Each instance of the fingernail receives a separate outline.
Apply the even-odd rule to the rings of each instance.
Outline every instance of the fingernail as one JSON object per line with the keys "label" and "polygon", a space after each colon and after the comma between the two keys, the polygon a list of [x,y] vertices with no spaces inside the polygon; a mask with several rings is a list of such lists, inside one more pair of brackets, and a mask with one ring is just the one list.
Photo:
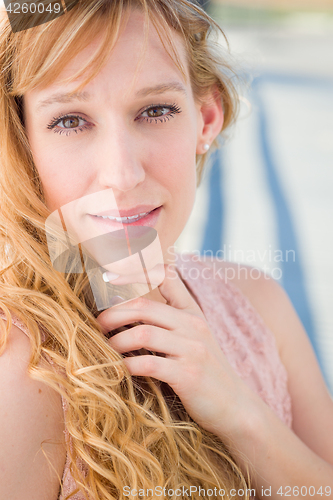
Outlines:
{"label": "fingernail", "polygon": [[121,303],[125,300],[124,298],[118,295],[116,296],[115,296],[111,299],[110,303],[110,307]]}
{"label": "fingernail", "polygon": [[111,272],[104,272],[102,276],[103,276],[103,280],[106,282],[112,281],[118,278],[120,276],[116,274]]}

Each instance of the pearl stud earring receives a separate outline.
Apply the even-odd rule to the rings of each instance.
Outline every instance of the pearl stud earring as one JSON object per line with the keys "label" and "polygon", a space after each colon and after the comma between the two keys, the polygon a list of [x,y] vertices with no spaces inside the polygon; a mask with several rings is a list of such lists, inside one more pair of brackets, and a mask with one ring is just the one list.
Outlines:
{"label": "pearl stud earring", "polygon": [[203,148],[205,151],[206,152],[209,150],[210,146],[210,145],[206,143],[207,144],[204,144]]}

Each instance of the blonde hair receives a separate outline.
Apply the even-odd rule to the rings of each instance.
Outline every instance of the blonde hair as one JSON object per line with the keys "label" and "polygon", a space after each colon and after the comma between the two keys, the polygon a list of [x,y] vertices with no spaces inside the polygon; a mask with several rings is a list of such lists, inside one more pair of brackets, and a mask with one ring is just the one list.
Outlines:
{"label": "blonde hair", "polygon": [[[177,65],[181,66],[172,41],[172,28],[182,35],[187,51],[191,82],[196,99],[203,99],[214,84],[221,95],[225,116],[223,130],[235,119],[237,105],[236,91],[230,78],[224,74],[223,59],[208,35],[221,29],[203,10],[187,0],[81,0],[72,10],[51,22],[13,34],[5,12],[0,13],[0,153],[1,157],[0,184],[0,253],[4,266],[0,273],[1,292],[0,307],[7,316],[7,327],[1,322],[0,356],[4,350],[11,327],[11,312],[17,315],[29,330],[32,350],[28,371],[33,378],[44,382],[61,394],[68,407],[65,424],[71,441],[68,451],[71,461],[71,472],[79,487],[89,498],[104,500],[124,499],[123,485],[136,489],[153,490],[157,486],[175,490],[181,486],[224,489],[228,498],[231,488],[246,490],[237,498],[248,498],[249,473],[246,480],[229,451],[216,436],[203,429],[190,418],[178,397],[168,385],[148,377],[131,377],[120,356],[107,342],[96,319],[98,315],[86,274],[60,274],[52,268],[47,248],[45,222],[49,212],[43,200],[43,191],[24,129],[22,99],[24,93],[39,85],[45,87],[53,82],[66,64],[104,30],[104,36],[99,51],[74,79],[91,67],[91,72],[80,88],[90,81],[102,67],[114,45],[129,6],[140,8],[161,33],[161,39]],[[204,163],[204,157],[198,160],[199,175]],[[86,474],[81,471],[80,462],[88,466]],[[41,359],[47,359],[51,365],[40,364]],[[192,499],[200,499],[198,492],[192,494]]]}

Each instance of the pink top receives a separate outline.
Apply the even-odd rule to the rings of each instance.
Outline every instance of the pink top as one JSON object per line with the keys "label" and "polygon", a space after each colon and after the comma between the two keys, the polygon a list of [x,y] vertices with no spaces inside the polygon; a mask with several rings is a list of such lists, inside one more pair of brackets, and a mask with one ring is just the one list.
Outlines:
{"label": "pink top", "polygon": [[[265,324],[250,302],[236,286],[230,283],[226,283],[223,272],[218,270],[215,259],[199,260],[196,254],[177,254],[176,266],[183,280],[195,297],[203,312],[209,325],[229,363],[235,371],[250,388],[257,393],[286,425],[290,428],[292,423],[291,400],[287,386],[287,372],[279,357],[274,335]],[[58,500],[64,500],[69,493],[77,488],[69,470],[69,457],[67,457],[62,480],[63,484],[63,494],[59,496]],[[13,323],[29,336],[28,332],[19,319],[13,316]],[[87,500],[83,493],[76,493],[70,500]],[[70,446],[69,434],[65,429],[66,441]],[[64,414],[66,411],[66,405],[63,399]],[[4,317],[4,313],[0,312],[0,316]],[[85,470],[84,464],[80,469]]]}

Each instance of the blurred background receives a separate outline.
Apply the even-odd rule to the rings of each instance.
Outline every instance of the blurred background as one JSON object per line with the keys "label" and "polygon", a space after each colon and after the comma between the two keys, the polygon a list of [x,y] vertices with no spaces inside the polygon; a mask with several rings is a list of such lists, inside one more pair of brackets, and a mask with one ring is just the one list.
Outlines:
{"label": "blurred background", "polygon": [[[287,292],[301,320],[313,346],[329,390],[333,396],[333,116],[333,0],[229,0],[209,0],[200,2],[211,16],[220,24],[230,44],[230,54],[225,54],[244,80],[240,118],[219,152],[212,155],[197,194],[195,206],[184,232],[177,242],[177,251],[218,255],[228,261],[239,262],[262,269],[278,281]],[[221,36],[221,44],[226,48],[226,44]]]}

